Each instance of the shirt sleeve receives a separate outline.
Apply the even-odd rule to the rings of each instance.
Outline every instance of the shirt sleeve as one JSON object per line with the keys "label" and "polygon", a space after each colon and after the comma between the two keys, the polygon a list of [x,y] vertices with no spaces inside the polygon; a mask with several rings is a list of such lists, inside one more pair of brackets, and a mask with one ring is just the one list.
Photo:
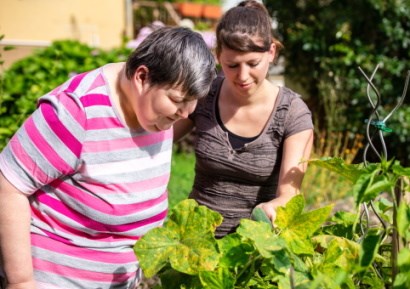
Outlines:
{"label": "shirt sleeve", "polygon": [[0,155],[0,169],[5,177],[18,189],[22,192],[28,195],[32,194],[40,188],[50,183],[54,180],[62,177],[75,171],[81,163],[80,159],[83,141],[85,137],[85,128],[86,120],[85,113],[80,101],[75,96],[62,92],[55,95],[50,94],[43,97],[39,100],[38,107],[32,115],[28,118],[11,139]]}
{"label": "shirt sleeve", "polygon": [[295,97],[292,101],[289,110],[285,124],[285,131],[284,133],[285,137],[288,137],[299,132],[310,129],[314,129],[311,112],[304,101],[299,97]]}

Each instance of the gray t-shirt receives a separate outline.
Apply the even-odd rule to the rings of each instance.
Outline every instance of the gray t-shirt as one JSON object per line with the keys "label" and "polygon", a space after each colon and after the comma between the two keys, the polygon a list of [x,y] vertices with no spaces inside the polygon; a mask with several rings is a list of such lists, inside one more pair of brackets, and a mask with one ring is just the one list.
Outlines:
{"label": "gray t-shirt", "polygon": [[221,85],[224,77],[219,77],[215,81],[208,96],[199,101],[194,113],[190,115],[190,119],[194,121],[196,128],[195,138],[196,172],[193,189],[189,197],[194,199],[199,203],[222,214],[224,219],[223,224],[216,229],[216,236],[221,237],[226,234],[234,232],[239,223],[240,219],[250,217],[253,208],[259,203],[269,201],[275,198],[282,156],[282,150],[284,139],[296,133],[313,128],[312,118],[310,111],[298,94],[285,87],[281,87],[273,110],[268,122],[260,135],[252,141],[237,149],[233,149],[229,141],[227,132],[222,129],[217,120],[215,110]]}

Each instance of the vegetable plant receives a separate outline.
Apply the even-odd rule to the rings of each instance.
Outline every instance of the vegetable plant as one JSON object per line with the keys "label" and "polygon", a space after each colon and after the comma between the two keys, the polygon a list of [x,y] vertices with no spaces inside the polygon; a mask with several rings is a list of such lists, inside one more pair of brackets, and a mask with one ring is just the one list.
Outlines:
{"label": "vegetable plant", "polygon": [[[146,277],[159,276],[162,283],[156,287],[167,289],[183,288],[187,289],[194,288],[226,289],[241,288],[263,289],[286,288],[310,289],[317,288],[410,288],[410,205],[403,201],[399,203],[396,194],[399,180],[406,180],[410,175],[410,168],[404,168],[396,161],[384,161],[378,164],[364,165],[345,164],[340,158],[323,158],[309,161],[313,165],[321,166],[338,173],[352,182],[352,189],[355,196],[356,212],[332,211],[332,204],[314,210],[306,211],[304,197],[300,195],[295,196],[286,206],[278,208],[277,217],[273,224],[263,219],[259,212],[254,215],[254,220],[242,219],[235,233],[229,234],[219,239],[214,238],[214,230],[222,221],[222,216],[191,199],[183,200],[172,209],[163,227],[152,229],[135,244],[134,249]],[[360,207],[370,201],[384,226],[371,226],[364,221]],[[399,250],[394,251],[394,232],[402,244]],[[388,198],[379,198],[382,193],[387,194]]]}

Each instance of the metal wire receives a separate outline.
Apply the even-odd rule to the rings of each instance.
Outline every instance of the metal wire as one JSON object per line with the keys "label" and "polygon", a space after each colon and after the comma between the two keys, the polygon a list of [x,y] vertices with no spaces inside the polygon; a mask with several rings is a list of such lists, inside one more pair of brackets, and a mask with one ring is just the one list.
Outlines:
{"label": "metal wire", "polygon": [[[361,67],[358,67],[359,70],[366,79],[368,84],[366,90],[367,96],[372,108],[369,118],[367,121],[366,132],[367,143],[364,149],[363,156],[363,162],[366,167],[368,164],[368,153],[370,148],[376,156],[380,159],[380,161],[388,159],[388,153],[383,134],[383,132],[392,131],[386,127],[386,123],[393,114],[403,103],[407,93],[410,79],[410,69],[407,73],[403,92],[396,105],[387,116],[381,119],[378,110],[381,104],[381,94],[373,83],[373,80],[380,65],[377,65],[372,73],[370,77],[368,77]],[[360,230],[362,234],[358,242],[361,243],[368,233],[370,226],[370,214],[368,206],[369,206],[379,222],[382,224],[383,228],[381,239],[382,240],[386,237],[389,224],[379,215],[372,201],[367,204],[363,202],[362,207],[363,209],[360,216],[359,221]],[[381,152],[379,152],[373,142],[373,141],[377,136],[381,145]],[[380,276],[379,268],[374,267],[376,273]],[[377,130],[371,134],[371,128],[375,127]],[[375,102],[371,95],[372,91],[376,97]]]}

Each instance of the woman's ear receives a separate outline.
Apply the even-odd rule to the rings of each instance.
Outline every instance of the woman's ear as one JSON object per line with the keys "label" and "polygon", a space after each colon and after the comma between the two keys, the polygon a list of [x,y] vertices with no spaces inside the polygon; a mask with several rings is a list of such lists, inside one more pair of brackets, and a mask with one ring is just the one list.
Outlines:
{"label": "woman's ear", "polygon": [[140,65],[136,70],[134,74],[133,80],[137,83],[135,84],[143,85],[147,83],[148,81],[148,75],[149,69],[144,65]]}
{"label": "woman's ear", "polygon": [[269,52],[269,62],[273,62],[275,60],[276,52],[276,44],[272,42],[272,43],[268,52]]}

